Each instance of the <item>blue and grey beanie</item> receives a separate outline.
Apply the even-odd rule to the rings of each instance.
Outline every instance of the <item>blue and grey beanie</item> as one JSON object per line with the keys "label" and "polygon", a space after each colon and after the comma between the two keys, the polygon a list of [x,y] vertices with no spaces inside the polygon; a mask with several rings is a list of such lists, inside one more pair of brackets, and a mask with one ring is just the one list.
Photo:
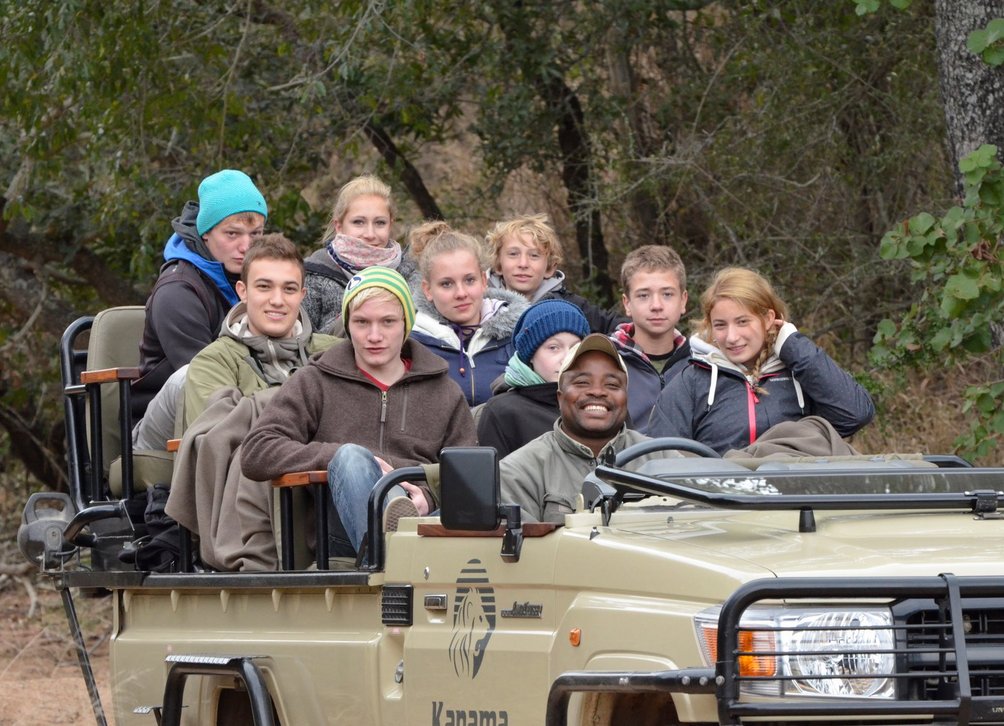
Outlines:
{"label": "blue and grey beanie", "polygon": [[522,313],[514,328],[512,337],[519,359],[529,365],[538,348],[549,338],[563,332],[567,332],[582,338],[586,337],[590,331],[588,321],[576,305],[561,299],[544,299],[530,306]]}

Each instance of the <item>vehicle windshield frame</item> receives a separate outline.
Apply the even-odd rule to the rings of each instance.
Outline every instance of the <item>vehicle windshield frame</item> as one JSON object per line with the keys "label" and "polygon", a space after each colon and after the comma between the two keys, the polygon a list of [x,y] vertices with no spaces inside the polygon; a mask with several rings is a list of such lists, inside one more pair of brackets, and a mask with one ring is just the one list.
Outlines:
{"label": "vehicle windshield frame", "polygon": [[[600,464],[594,472],[598,478],[617,489],[619,493],[638,492],[656,496],[669,496],[721,508],[769,510],[828,509],[963,509],[984,512],[997,510],[1004,502],[1004,492],[1000,488],[1004,480],[1004,468],[954,468],[908,467],[893,469],[825,468],[763,472],[752,469],[748,474],[729,469],[668,473],[659,477]],[[793,488],[797,485],[824,481],[832,486],[863,479],[886,483],[916,481],[921,477],[926,481],[940,484],[942,491],[927,491],[816,493],[751,493],[756,481],[766,482],[776,490],[779,484]],[[726,484],[737,480],[755,482],[741,491]]]}

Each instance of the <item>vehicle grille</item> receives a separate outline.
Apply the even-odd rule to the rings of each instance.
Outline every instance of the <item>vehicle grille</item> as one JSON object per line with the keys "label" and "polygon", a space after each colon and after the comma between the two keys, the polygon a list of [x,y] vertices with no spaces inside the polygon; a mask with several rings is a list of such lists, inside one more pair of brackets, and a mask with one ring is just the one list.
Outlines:
{"label": "vehicle grille", "polygon": [[[753,581],[743,585],[723,604],[717,630],[718,641],[716,674],[723,683],[718,690],[720,723],[738,724],[748,717],[767,722],[773,717],[845,717],[838,723],[851,723],[858,717],[886,719],[882,723],[912,717],[959,724],[1004,724],[1004,578],[992,576],[962,577],[946,574],[933,577],[848,578],[781,578]],[[820,628],[832,634],[827,637],[832,649],[770,651],[770,636],[786,628],[739,625],[745,609],[756,603],[782,599],[789,606],[796,602],[819,603],[821,598],[846,604],[887,601],[893,615],[893,650],[841,649],[841,640],[832,633],[841,629],[863,632],[861,624],[827,622]],[[841,698],[798,698],[794,691],[801,681],[819,690],[804,674],[822,684],[833,678]],[[893,656],[892,673],[858,672],[856,659],[867,653]],[[772,656],[788,658],[786,669],[800,668],[802,653],[812,653],[807,672],[771,672]],[[772,682],[780,692],[773,698],[751,698],[758,693],[769,696],[767,689]],[[880,691],[889,678],[896,679],[894,693]],[[766,637],[767,648],[756,650],[757,635]],[[877,697],[852,697],[856,694],[871,694]],[[889,626],[871,625],[878,632]]]}
{"label": "vehicle grille", "polygon": [[409,626],[413,624],[413,587],[409,585],[386,585],[382,590],[381,611],[383,624],[388,625]]}
{"label": "vehicle grille", "polygon": [[[951,642],[951,621],[947,610],[938,607],[934,600],[910,600],[900,603],[894,610],[897,621],[905,623],[904,635],[907,653],[906,670],[912,674],[931,674],[926,678],[909,680],[909,697],[924,700],[950,698],[958,695],[958,676],[952,675],[942,678],[938,674],[955,672],[958,668]],[[1004,696],[1004,604],[1000,600],[963,598],[961,602],[970,683],[973,696]]]}

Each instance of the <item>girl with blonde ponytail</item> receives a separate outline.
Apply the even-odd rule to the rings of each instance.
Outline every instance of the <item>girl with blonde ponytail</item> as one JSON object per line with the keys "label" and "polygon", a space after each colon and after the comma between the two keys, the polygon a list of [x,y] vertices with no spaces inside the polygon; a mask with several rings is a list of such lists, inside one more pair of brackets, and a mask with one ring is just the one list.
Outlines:
{"label": "girl with blonde ponytail", "polygon": [[812,415],[826,419],[841,436],[849,436],[869,422],[874,415],[874,404],[864,388],[788,320],[788,308],[765,278],[746,268],[727,268],[719,271],[701,297],[702,317],[698,333],[691,337],[692,356],[688,367],[664,387],[653,410],[648,431],[650,436],[679,436],[703,442],[720,453],[752,445],[763,432],[774,425]]}

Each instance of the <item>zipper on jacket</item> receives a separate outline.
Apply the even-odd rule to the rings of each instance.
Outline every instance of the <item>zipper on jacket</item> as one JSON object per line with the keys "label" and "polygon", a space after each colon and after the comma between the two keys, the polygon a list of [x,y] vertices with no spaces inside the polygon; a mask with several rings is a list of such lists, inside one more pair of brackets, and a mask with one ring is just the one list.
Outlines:
{"label": "zipper on jacket", "polygon": [[379,440],[380,444],[379,448],[382,453],[384,449],[384,433],[387,410],[387,391],[381,391],[381,401],[380,424],[380,429]]}
{"label": "zipper on jacket", "polygon": [[751,384],[746,380],[747,394],[748,422],[749,428],[749,444],[755,443],[757,436],[756,416],[755,405],[760,402]]}

